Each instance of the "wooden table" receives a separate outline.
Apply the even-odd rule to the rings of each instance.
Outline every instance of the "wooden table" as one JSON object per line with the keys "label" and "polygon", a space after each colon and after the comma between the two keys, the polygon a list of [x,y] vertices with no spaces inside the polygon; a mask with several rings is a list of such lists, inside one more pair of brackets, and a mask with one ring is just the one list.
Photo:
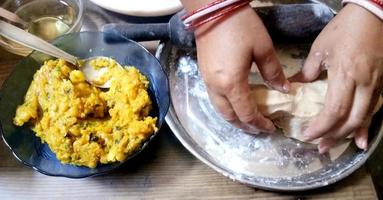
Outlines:
{"label": "wooden table", "polygon": [[[1,140],[0,143],[0,200],[7,199],[35,199],[39,198],[54,199],[164,199],[292,199],[357,199],[364,200],[377,198],[371,176],[364,167],[346,179],[336,184],[320,190],[290,194],[281,194],[264,191],[249,187],[233,181],[217,173],[190,154],[178,141],[166,125],[145,151],[122,168],[107,175],[82,179],[71,179],[45,176],[23,165],[14,158],[9,150]],[[108,22],[130,21],[140,20],[133,17],[124,17],[106,12],[88,2],[86,15],[84,19],[83,30],[90,30],[99,29],[102,24]],[[22,58],[6,52],[0,48],[0,86],[8,76],[14,67],[14,64]],[[97,21],[89,21],[90,17]],[[148,45],[153,48],[153,44]],[[158,19],[150,19],[155,21]]]}
{"label": "wooden table", "polygon": [[[1,140],[0,145],[0,199],[27,199],[31,198],[62,199],[100,199],[119,198],[136,199],[263,199],[321,199],[377,199],[371,177],[364,167],[346,179],[336,184],[320,190],[291,194],[281,194],[264,191],[253,188],[234,182],[211,169],[190,154],[178,141],[166,125],[147,149],[124,167],[110,174],[91,178],[79,179],[71,179],[45,176],[23,165],[14,158],[9,150]],[[14,64],[21,58],[6,52],[0,48],[0,86],[12,70]]]}

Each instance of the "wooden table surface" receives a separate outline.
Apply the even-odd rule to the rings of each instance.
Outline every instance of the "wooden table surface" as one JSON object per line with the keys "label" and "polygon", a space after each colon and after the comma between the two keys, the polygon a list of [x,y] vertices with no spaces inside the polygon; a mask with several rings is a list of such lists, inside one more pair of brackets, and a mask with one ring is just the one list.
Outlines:
{"label": "wooden table surface", "polygon": [[[0,140],[0,200],[7,199],[39,199],[43,198],[50,199],[271,199],[275,200],[280,199],[355,199],[365,200],[377,198],[371,176],[364,167],[359,170],[346,179],[334,185],[318,190],[301,193],[285,194],[264,191],[249,187],[233,181],[216,172],[190,154],[178,141],[167,126],[164,126],[158,135],[143,153],[129,162],[123,168],[106,175],[82,179],[71,179],[45,176],[23,165],[15,159],[4,143]],[[106,22],[119,22],[117,18],[101,10],[88,2],[87,14],[84,20],[84,26],[88,27],[93,26],[87,30],[95,29],[94,24],[98,26]],[[10,74],[14,66],[21,58],[7,52],[0,48],[0,86]],[[87,17],[97,17],[97,23],[87,21]]]}
{"label": "wooden table surface", "polygon": [[[64,199],[105,199],[114,198],[141,199],[268,199],[300,199],[304,198],[323,199],[378,199],[370,176],[364,167],[346,179],[336,184],[320,190],[291,194],[281,194],[264,191],[249,187],[233,181],[217,173],[190,154],[178,141],[166,125],[147,149],[124,167],[110,174],[96,177],[81,179],[71,179],[47,176],[33,170],[17,161],[2,141],[0,143],[0,199],[27,199],[31,198]],[[0,86],[12,70],[14,65],[21,58],[6,52],[0,48]]]}

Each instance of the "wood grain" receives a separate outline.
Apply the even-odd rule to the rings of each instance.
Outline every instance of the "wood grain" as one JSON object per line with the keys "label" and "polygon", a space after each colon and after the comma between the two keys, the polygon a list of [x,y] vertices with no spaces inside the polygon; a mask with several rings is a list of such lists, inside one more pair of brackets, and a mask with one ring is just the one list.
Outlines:
{"label": "wood grain", "polygon": [[157,199],[272,199],[296,199],[300,198],[327,199],[376,199],[371,179],[363,168],[344,181],[337,184],[320,190],[297,194],[279,194],[255,189],[235,182],[217,173],[196,159],[186,151],[166,127],[144,153],[121,169],[107,175],[92,178],[80,179],[70,179],[45,176],[26,167],[17,162],[3,144],[0,149],[0,156],[2,160],[0,164],[0,199],[31,198],[61,199],[104,198]]}

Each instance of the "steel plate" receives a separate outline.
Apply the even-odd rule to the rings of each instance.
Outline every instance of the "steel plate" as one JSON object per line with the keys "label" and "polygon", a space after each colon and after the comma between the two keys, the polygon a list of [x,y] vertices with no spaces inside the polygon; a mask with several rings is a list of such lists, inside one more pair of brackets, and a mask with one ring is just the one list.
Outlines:
{"label": "steel plate", "polygon": [[[383,135],[382,122],[382,115],[377,115],[370,130],[371,138],[369,151],[360,151],[349,141],[344,142],[325,155],[320,155],[317,151],[315,146],[284,137],[280,134],[268,135],[264,134],[258,135],[249,135],[234,127],[222,119],[215,111],[208,98],[205,86],[202,80],[198,69],[195,50],[180,49],[168,43],[162,43],[158,49],[156,54],[167,72],[169,77],[172,104],[166,119],[171,129],[184,146],[196,157],[218,172],[236,181],[255,187],[268,190],[289,191],[299,191],[319,188],[337,182],[350,174],[364,164],[367,159],[375,149]],[[296,45],[278,45],[277,50],[286,73],[291,74],[298,70],[302,65],[309,49],[309,45]],[[258,73],[252,73],[250,78],[251,82],[260,80]],[[327,1],[328,5],[339,5],[332,1]],[[334,7],[334,12],[338,9]]]}

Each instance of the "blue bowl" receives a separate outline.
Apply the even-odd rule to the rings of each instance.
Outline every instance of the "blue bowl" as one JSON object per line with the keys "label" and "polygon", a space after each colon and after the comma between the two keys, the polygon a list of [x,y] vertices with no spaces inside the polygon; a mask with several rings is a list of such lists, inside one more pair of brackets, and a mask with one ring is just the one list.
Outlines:
{"label": "blue bowl", "polygon": [[[116,163],[105,165],[99,165],[95,168],[81,167],[68,164],[62,164],[56,157],[47,144],[42,144],[40,138],[36,137],[33,131],[27,126],[18,127],[13,124],[13,120],[17,106],[22,104],[26,93],[33,78],[34,73],[38,70],[45,60],[52,58],[39,52],[34,52],[19,62],[12,73],[3,86],[0,95],[0,113],[1,130],[3,139],[16,158],[24,164],[44,174],[52,176],[59,176],[71,178],[81,178],[103,174],[117,168],[124,163]],[[65,51],[80,58],[87,58],[95,56],[105,56],[115,58],[122,66],[131,65],[136,67],[149,79],[150,83],[149,93],[153,101],[153,109],[150,115],[158,118],[157,127],[160,128],[163,122],[169,106],[169,88],[167,76],[159,62],[154,56],[143,47],[135,42],[124,38],[117,43],[110,43],[104,40],[104,34],[100,32],[82,32],[65,35],[53,41],[53,44]],[[127,158],[125,162],[139,153],[145,148],[157,133],[155,133],[146,141],[136,153]]]}

